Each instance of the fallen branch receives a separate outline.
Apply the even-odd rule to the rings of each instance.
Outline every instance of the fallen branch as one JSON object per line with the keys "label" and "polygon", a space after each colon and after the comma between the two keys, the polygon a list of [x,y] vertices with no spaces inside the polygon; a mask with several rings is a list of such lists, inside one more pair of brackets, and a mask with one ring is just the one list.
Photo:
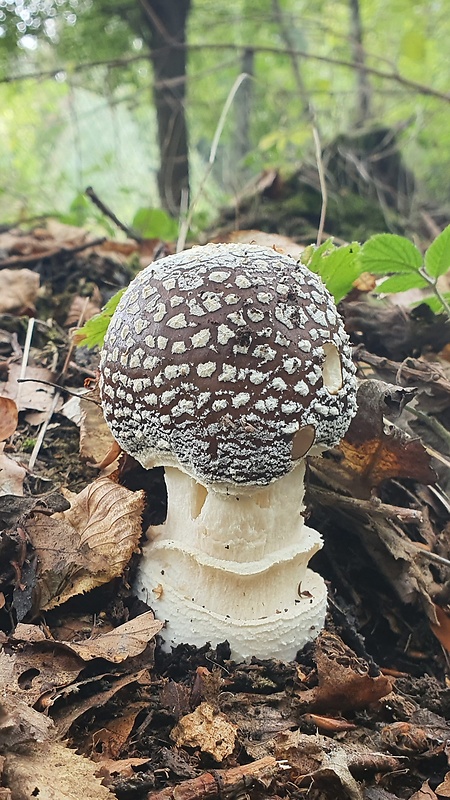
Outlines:
{"label": "fallen branch", "polygon": [[212,770],[201,775],[196,778],[187,780],[175,786],[164,789],[158,792],[150,792],[147,796],[147,800],[220,800],[229,799],[237,795],[245,795],[249,787],[258,782],[263,782],[267,789],[277,772],[286,769],[286,763],[277,761],[274,757],[268,756],[249,764],[225,770]]}
{"label": "fallen branch", "polygon": [[74,254],[102,244],[106,241],[106,237],[102,237],[96,239],[90,240],[80,245],[69,247],[64,246],[24,255],[13,256],[0,261],[0,269],[30,263],[34,263],[61,255],[65,255]]}
{"label": "fallen branch", "polygon": [[98,196],[92,187],[90,186],[85,189],[85,194],[102,213],[105,217],[109,218],[112,222],[130,238],[138,243],[142,243],[143,239],[139,234],[120,220],[115,214]]}

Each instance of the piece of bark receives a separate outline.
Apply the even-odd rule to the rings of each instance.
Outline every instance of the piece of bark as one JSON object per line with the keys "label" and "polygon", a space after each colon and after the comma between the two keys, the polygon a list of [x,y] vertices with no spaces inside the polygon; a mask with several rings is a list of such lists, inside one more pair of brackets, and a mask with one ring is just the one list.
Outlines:
{"label": "piece of bark", "polygon": [[169,787],[158,792],[150,792],[147,796],[147,800],[214,800],[218,798],[228,798],[245,793],[251,785],[257,782],[263,783],[266,788],[270,785],[275,775],[283,766],[274,758],[269,756],[249,764],[226,770],[216,770],[202,774],[196,778],[185,781],[173,787]]}

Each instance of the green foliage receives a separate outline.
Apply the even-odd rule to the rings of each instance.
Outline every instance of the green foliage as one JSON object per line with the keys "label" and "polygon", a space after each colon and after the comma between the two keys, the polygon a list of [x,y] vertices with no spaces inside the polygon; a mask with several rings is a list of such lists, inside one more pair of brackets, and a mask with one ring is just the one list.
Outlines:
{"label": "green foliage", "polygon": [[419,249],[409,240],[404,237],[392,234],[379,234],[372,237],[362,246],[358,257],[363,270],[376,275],[391,275],[377,287],[377,293],[396,293],[415,288],[424,288],[428,286],[433,294],[424,299],[435,313],[445,311],[450,317],[450,309],[447,294],[441,294],[436,280],[450,269],[450,224],[441,232],[427,250],[423,256]]}
{"label": "green foliage", "polygon": [[356,242],[342,247],[336,247],[330,239],[317,247],[311,246],[305,250],[301,260],[311,271],[319,275],[334,298],[337,304],[352,290],[355,281],[362,271],[358,258],[361,246]]}
{"label": "green foliage", "polygon": [[407,239],[401,236],[383,233],[374,235],[363,245],[360,255],[360,260],[364,271],[379,275],[417,272],[422,265],[423,261],[421,253],[415,245]]}
{"label": "green foliage", "polygon": [[106,304],[100,313],[96,315],[86,322],[84,326],[77,331],[75,335],[75,341],[78,346],[84,346],[91,349],[97,346],[101,347],[110,321],[125,290],[125,288],[118,291]]}
{"label": "green foliage", "polygon": [[176,238],[178,231],[178,224],[171,216],[161,209],[151,208],[139,208],[132,221],[132,228],[143,237],[148,238],[158,238],[165,241],[171,241]]}

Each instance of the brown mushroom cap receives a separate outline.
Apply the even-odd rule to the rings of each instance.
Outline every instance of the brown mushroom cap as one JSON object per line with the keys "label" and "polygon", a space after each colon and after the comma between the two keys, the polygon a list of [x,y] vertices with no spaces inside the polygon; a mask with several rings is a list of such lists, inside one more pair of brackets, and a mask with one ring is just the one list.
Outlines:
{"label": "brown mushroom cap", "polygon": [[303,455],[313,442],[330,448],[343,437],[356,410],[356,384],[348,339],[333,300],[319,278],[293,259],[261,246],[242,244],[210,244],[163,258],[142,271],[126,290],[111,321],[102,353],[100,387],[105,418],[114,436],[123,449],[145,466],[175,465],[204,482],[265,485],[291,471],[293,458]]}

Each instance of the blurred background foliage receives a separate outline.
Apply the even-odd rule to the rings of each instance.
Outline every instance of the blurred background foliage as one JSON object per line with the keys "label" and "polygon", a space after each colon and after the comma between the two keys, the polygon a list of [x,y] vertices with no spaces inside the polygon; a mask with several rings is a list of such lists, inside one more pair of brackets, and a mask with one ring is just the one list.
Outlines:
{"label": "blurred background foliage", "polygon": [[[78,224],[95,221],[96,211],[82,194],[88,184],[123,219],[131,222],[140,208],[163,206],[176,217],[180,200],[158,199],[158,176],[160,148],[154,77],[159,67],[152,50],[160,40],[159,15],[176,14],[184,6],[187,47],[177,47],[174,54],[187,53],[187,74],[171,81],[169,89],[186,114],[191,194],[195,193],[207,162],[216,125],[233,82],[243,70],[249,74],[228,114],[212,173],[198,206],[200,225],[210,220],[226,197],[238,195],[250,179],[265,169],[274,167],[287,175],[303,162],[315,163],[312,127],[317,127],[324,150],[342,134],[350,135],[379,126],[395,132],[403,158],[417,179],[414,192],[448,208],[450,175],[450,47],[450,0],[226,0],[35,0],[0,0],[0,223],[5,223],[56,211],[64,220]],[[167,35],[167,58],[175,38],[180,40],[176,31]]]}

